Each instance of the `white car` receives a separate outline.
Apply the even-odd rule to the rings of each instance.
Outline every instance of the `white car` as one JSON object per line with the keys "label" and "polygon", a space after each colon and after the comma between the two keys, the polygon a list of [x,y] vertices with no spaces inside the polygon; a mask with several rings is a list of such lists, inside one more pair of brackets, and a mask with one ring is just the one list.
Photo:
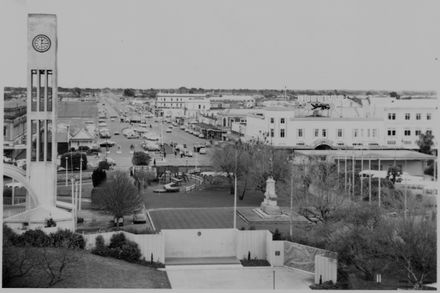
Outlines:
{"label": "white car", "polygon": [[201,148],[200,147],[199,154],[206,154],[207,152],[206,153],[206,148]]}
{"label": "white car", "polygon": [[205,137],[202,133],[197,136],[200,138],[205,138]]}
{"label": "white car", "polygon": [[183,125],[181,126],[180,127],[181,130],[185,130],[185,126]]}
{"label": "white car", "polygon": [[189,157],[193,157],[193,153],[190,151],[186,150],[184,153],[185,156]]}
{"label": "white car", "polygon": [[148,140],[154,141],[158,141],[160,138],[159,136],[152,134],[148,135],[147,137],[144,137]]}

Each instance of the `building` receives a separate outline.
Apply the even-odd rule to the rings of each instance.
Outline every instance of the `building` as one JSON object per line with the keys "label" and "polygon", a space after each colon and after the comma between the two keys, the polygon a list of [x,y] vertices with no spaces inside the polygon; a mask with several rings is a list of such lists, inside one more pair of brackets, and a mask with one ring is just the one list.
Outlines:
{"label": "building", "polygon": [[256,103],[256,99],[252,96],[230,95],[222,95],[220,96],[211,96],[209,99],[211,106],[209,107],[218,109],[239,108],[251,108],[255,107]]}
{"label": "building", "polygon": [[[381,116],[384,121],[385,141],[385,145],[394,148],[418,149],[417,141],[421,133],[431,132],[435,138],[438,138],[438,127],[436,127],[439,123],[437,114],[438,110],[438,99],[417,99],[399,100],[393,99],[383,104],[383,107],[376,111],[376,116]],[[433,149],[437,149],[438,147],[437,139],[434,139]]]}
{"label": "building", "polygon": [[158,93],[156,98],[155,109],[155,115],[158,116],[168,117],[170,118],[183,117],[189,119],[196,119],[200,113],[206,113],[210,108],[210,102],[205,94],[180,94]]}

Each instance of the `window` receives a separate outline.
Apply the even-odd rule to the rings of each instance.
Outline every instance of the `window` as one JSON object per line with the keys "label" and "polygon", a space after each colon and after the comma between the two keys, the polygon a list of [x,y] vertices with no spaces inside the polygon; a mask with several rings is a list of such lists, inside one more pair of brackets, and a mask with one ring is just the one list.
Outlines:
{"label": "window", "polygon": [[405,113],[405,120],[410,120],[410,113]]}
{"label": "window", "polygon": [[411,131],[409,130],[404,130],[404,135],[406,136],[410,136],[411,135]]}
{"label": "window", "polygon": [[373,129],[372,136],[375,137],[377,136],[377,129]]}
{"label": "window", "polygon": [[354,129],[353,131],[353,135],[354,137],[358,137],[358,136],[359,132],[358,134],[359,130],[358,129]]}
{"label": "window", "polygon": [[201,105],[198,105],[198,108],[201,109]]}
{"label": "window", "polygon": [[395,136],[396,134],[396,130],[394,129],[388,129],[387,132],[388,136]]}
{"label": "window", "polygon": [[322,136],[325,137],[326,137],[327,131],[326,129],[322,129]]}
{"label": "window", "polygon": [[280,121],[281,124],[285,124],[285,118],[281,118]]}
{"label": "window", "polygon": [[427,113],[426,115],[426,119],[429,120],[431,120],[431,113]]}
{"label": "window", "polygon": [[396,114],[394,113],[388,113],[388,120],[395,120],[396,116]]}
{"label": "window", "polygon": [[270,136],[273,137],[274,137],[274,129],[271,129],[270,132]]}
{"label": "window", "polygon": [[415,130],[415,134],[416,136],[420,136],[421,132],[421,130]]}
{"label": "window", "polygon": [[319,129],[314,129],[314,136],[317,137],[319,136]]}
{"label": "window", "polygon": [[338,129],[337,131],[337,135],[338,137],[342,137],[343,135],[343,130],[342,129]]}
{"label": "window", "polygon": [[303,129],[298,129],[298,137],[303,137]]}
{"label": "window", "polygon": [[416,120],[421,120],[421,113],[416,113]]}
{"label": "window", "polygon": [[281,138],[285,137],[285,129],[280,129],[280,137],[283,137]]}
{"label": "window", "polygon": [[274,118],[272,116],[270,119],[270,123],[273,124],[274,122]]}
{"label": "window", "polygon": [[367,129],[367,137],[370,137],[371,132],[370,129]]}

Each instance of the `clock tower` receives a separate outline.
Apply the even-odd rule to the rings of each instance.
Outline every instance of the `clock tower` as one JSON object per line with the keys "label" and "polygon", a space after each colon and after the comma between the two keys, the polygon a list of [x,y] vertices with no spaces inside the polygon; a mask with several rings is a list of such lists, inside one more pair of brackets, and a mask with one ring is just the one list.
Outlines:
{"label": "clock tower", "polygon": [[[26,175],[37,196],[39,204],[47,206],[56,206],[57,168],[56,117],[57,113],[57,34],[56,30],[57,26],[56,15],[38,14],[29,14],[28,19],[28,36],[27,101],[27,164]],[[31,205],[31,200],[26,202]],[[29,209],[34,207],[28,206]]]}

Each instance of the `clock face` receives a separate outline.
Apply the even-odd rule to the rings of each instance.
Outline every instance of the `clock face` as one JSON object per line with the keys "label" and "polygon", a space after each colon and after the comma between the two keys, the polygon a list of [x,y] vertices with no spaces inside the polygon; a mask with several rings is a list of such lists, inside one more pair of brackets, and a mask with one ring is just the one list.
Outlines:
{"label": "clock face", "polygon": [[48,36],[41,34],[36,36],[35,36],[32,42],[33,48],[38,52],[42,53],[48,51],[51,45],[51,42]]}

